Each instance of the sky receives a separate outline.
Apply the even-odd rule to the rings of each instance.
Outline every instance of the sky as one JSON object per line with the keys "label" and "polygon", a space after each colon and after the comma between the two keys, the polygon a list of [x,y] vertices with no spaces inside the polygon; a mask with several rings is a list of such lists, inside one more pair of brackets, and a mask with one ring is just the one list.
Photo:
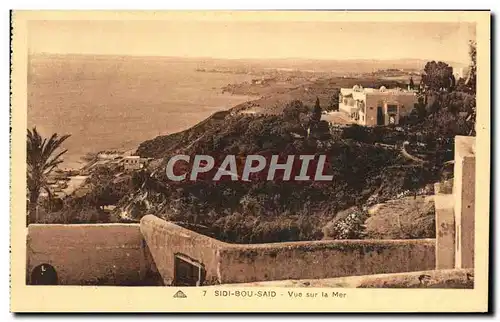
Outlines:
{"label": "sky", "polygon": [[468,62],[468,40],[474,39],[475,27],[474,23],[458,22],[366,22],[332,21],[281,21],[153,20],[31,20],[28,25],[28,46],[31,53],[64,53],[163,56],[266,59],[283,58],[328,59],[336,60],[349,59],[391,59],[412,58],[464,63]]}

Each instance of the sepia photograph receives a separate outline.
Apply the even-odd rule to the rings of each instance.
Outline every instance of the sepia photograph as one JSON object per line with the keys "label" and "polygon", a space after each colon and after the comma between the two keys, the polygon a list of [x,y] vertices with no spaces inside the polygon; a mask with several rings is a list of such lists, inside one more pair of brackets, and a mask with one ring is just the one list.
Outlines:
{"label": "sepia photograph", "polygon": [[[13,177],[18,213],[12,210],[17,225],[10,230],[23,241],[16,252],[24,286],[31,293],[48,286],[61,291],[118,286],[119,290],[169,290],[168,300],[209,296],[224,298],[331,298],[347,300],[351,289],[430,289],[475,290],[475,277],[487,282],[487,250],[489,211],[489,189],[476,206],[477,172],[489,171],[489,94],[479,94],[479,77],[488,88],[489,74],[489,34],[479,33],[478,16],[489,30],[489,12],[413,13],[418,19],[398,19],[402,13],[386,12],[387,20],[371,13],[322,12],[317,15],[297,12],[132,12],[126,13],[13,11],[13,58],[13,90],[12,113],[25,113],[12,125],[18,132],[16,160],[11,165],[26,175]],[[23,52],[16,51],[15,38],[21,38]],[[488,156],[476,162],[480,150]],[[484,103],[478,113],[480,95]]]}

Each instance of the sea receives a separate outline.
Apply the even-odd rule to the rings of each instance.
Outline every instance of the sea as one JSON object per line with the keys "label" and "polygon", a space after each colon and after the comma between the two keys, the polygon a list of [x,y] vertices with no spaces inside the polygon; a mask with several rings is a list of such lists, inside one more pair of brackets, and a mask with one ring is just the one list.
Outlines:
{"label": "sea", "polygon": [[133,152],[141,142],[162,135],[170,134],[189,128],[217,111],[228,109],[236,105],[256,98],[242,95],[221,94],[221,86],[250,80],[252,76],[245,74],[213,73],[195,71],[205,66],[203,60],[163,57],[106,56],[80,55],[44,55],[30,55],[28,70],[28,128],[34,127],[46,137],[56,133],[60,135],[69,134],[72,136],[62,146],[69,151],[64,156],[63,169],[78,169],[86,162],[81,158],[88,154],[106,150],[112,150]]}

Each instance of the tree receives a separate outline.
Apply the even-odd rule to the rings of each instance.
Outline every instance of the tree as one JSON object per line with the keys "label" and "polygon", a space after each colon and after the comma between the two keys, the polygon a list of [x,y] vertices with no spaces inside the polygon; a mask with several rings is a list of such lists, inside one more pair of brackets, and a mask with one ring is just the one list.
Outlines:
{"label": "tree", "polygon": [[319,98],[317,97],[314,108],[312,114],[312,121],[314,122],[318,122],[321,120],[321,116],[322,110],[320,104]]}
{"label": "tree", "polygon": [[419,120],[424,120],[427,114],[426,105],[426,101],[427,97],[425,95],[419,94],[417,99],[418,101],[416,108],[416,112],[418,116]]}
{"label": "tree", "polygon": [[306,106],[299,100],[293,100],[284,108],[283,113],[284,120],[291,123],[298,127],[297,130],[300,130],[306,136],[308,136],[308,132],[310,128],[311,122],[311,110]]}
{"label": "tree", "polygon": [[442,62],[431,61],[426,63],[422,80],[426,88],[435,91],[439,91],[443,89],[450,90],[454,84],[453,68],[446,63]]}
{"label": "tree", "polygon": [[29,203],[28,207],[29,223],[34,223],[36,219],[36,212],[38,200],[42,189],[46,191],[51,199],[51,192],[48,185],[47,180],[48,175],[63,161],[60,157],[68,151],[64,150],[56,154],[54,153],[60,148],[62,144],[71,135],[64,135],[60,137],[55,133],[49,138],[43,138],[34,127],[32,130],[28,130],[27,139],[27,190]]}
{"label": "tree", "polygon": [[317,96],[314,108],[312,110],[309,120],[308,128],[310,132],[310,134],[316,134],[316,133],[318,129],[318,125],[321,120],[322,110],[320,104],[319,99]]}
{"label": "tree", "polygon": [[300,114],[304,114],[308,112],[308,108],[304,105],[302,101],[298,100],[293,100],[284,107],[283,113],[284,119],[287,121],[298,121],[300,117]]}
{"label": "tree", "polygon": [[418,93],[422,93],[424,89],[424,85],[422,81],[423,79],[423,74],[421,74],[421,76],[418,87]]}
{"label": "tree", "polygon": [[470,40],[469,45],[469,56],[470,58],[469,75],[467,80],[466,83],[471,92],[475,94],[476,92],[476,77],[477,63],[476,58],[477,60],[477,55],[476,42]]}
{"label": "tree", "polygon": [[338,111],[339,109],[339,101],[340,91],[338,88],[334,88],[336,89],[333,89],[333,93],[328,104],[328,110],[334,111]]}

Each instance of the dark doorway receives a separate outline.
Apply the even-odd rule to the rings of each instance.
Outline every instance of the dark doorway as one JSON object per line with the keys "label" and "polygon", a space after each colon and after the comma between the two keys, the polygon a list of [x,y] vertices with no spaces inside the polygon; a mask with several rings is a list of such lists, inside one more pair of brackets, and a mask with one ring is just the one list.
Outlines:
{"label": "dark doorway", "polygon": [[384,125],[385,121],[384,123],[384,119],[383,108],[380,106],[378,106],[377,109],[377,125]]}
{"label": "dark doorway", "polygon": [[174,280],[173,284],[176,286],[199,286],[203,285],[205,278],[206,273],[203,264],[200,263],[184,255],[180,254],[176,254],[174,262]]}
{"label": "dark doorway", "polygon": [[48,264],[42,264],[35,267],[32,272],[31,276],[30,285],[58,285],[58,278],[57,273],[55,269],[52,265]]}

